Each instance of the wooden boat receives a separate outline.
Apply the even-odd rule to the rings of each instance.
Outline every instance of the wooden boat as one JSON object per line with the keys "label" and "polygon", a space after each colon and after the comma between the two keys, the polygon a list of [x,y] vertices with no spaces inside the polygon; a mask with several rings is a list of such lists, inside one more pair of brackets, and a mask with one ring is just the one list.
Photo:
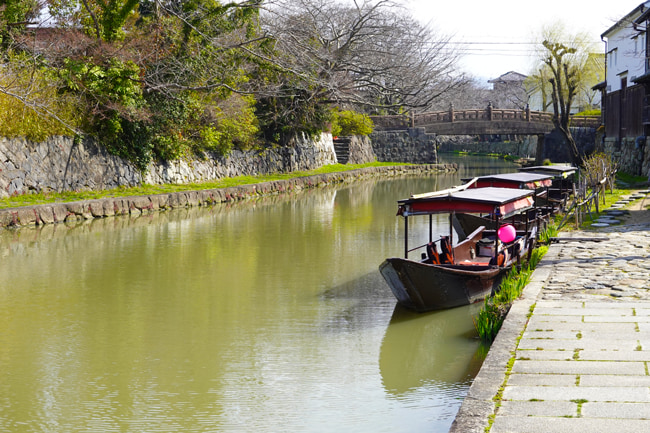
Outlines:
{"label": "wooden boat", "polygon": [[[480,176],[475,178],[475,180],[468,188],[479,188],[490,187],[509,188],[522,189],[539,190],[551,186],[554,175],[546,173],[521,172],[507,173]],[[474,179],[462,179],[466,182]]]}
{"label": "wooden boat", "polygon": [[521,172],[552,175],[552,184],[548,191],[547,197],[550,205],[557,209],[563,209],[568,199],[572,193],[573,187],[573,178],[578,169],[574,166],[558,164],[553,165],[524,167],[520,168]]}
{"label": "wooden boat", "polygon": [[553,164],[555,165],[537,166],[523,167],[519,169],[521,172],[536,173],[546,174],[550,174],[556,179],[567,179],[576,174],[577,168],[573,166],[560,164]]}
{"label": "wooden boat", "polygon": [[[452,217],[454,213],[480,213],[493,215],[497,224],[532,208],[534,191],[491,187],[476,189],[463,186],[443,191],[417,195],[398,202],[398,214],[405,219],[404,258],[388,258],[378,268],[400,304],[419,312],[453,307],[470,304],[481,300],[497,290],[501,280],[508,270],[533,248],[536,232],[535,228],[522,233],[509,243],[503,243],[494,231],[479,227],[464,240],[453,247],[453,231],[434,242],[432,238],[432,214],[448,213]],[[409,250],[409,217],[429,215],[429,242]],[[410,260],[408,254],[420,249],[425,249],[420,260]],[[441,251],[437,252],[438,241]]]}
{"label": "wooden boat", "polygon": [[[513,218],[511,222],[518,231],[524,230],[533,225],[537,227],[538,232],[542,230],[549,221],[549,217],[555,210],[547,201],[548,189],[552,185],[553,174],[515,172],[509,173],[481,176],[473,179],[468,188],[478,188],[493,187],[535,190],[535,205],[532,210],[522,213]],[[461,238],[474,231],[478,226],[484,226],[489,230],[497,230],[494,219],[489,215],[484,216],[472,214],[455,213],[452,223]],[[470,179],[462,179],[467,182]]]}

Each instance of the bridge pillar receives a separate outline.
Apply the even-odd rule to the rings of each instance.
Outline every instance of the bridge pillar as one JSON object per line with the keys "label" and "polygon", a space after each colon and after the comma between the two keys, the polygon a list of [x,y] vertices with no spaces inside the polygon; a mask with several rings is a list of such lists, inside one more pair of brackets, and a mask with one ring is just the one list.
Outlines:
{"label": "bridge pillar", "polygon": [[453,103],[450,102],[449,107],[449,114],[450,120],[449,120],[452,124],[454,121],[454,112]]}
{"label": "bridge pillar", "polygon": [[487,111],[487,116],[489,121],[492,121],[493,119],[493,107],[491,101],[488,102]]}
{"label": "bridge pillar", "polygon": [[545,138],[545,134],[537,134],[537,142],[536,151],[535,164],[538,165],[542,165],[543,161],[544,145]]}

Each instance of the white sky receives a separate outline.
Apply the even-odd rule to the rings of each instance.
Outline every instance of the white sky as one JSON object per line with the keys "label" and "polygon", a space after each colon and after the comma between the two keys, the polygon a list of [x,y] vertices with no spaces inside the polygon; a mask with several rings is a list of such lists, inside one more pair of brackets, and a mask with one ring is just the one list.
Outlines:
{"label": "white sky", "polygon": [[[605,52],[605,46],[599,36],[617,21],[643,2],[642,0],[544,0],[540,1],[518,0],[401,0],[418,19],[444,34],[451,35],[455,42],[463,42],[467,51],[461,62],[462,68],[483,82],[513,70],[526,75],[531,72],[535,61],[525,52],[534,46],[522,44],[532,42],[543,27],[562,21],[570,33],[587,32],[601,50]],[[481,42],[492,42],[492,44],[477,44]]]}

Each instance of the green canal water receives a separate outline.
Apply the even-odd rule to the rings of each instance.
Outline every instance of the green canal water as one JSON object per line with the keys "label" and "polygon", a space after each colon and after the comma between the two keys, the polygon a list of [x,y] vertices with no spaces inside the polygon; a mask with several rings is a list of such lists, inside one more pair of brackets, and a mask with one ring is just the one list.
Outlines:
{"label": "green canal water", "polygon": [[[477,305],[420,315],[399,308],[377,269],[385,257],[402,255],[402,221],[396,215],[396,201],[409,195],[456,185],[461,177],[515,170],[502,160],[462,157],[459,172],[431,177],[375,180],[200,209],[179,210],[132,218],[118,218],[0,232],[0,432],[18,432],[443,432],[447,431],[482,360],[472,321]],[[448,231],[446,216],[435,227],[442,234]]]}

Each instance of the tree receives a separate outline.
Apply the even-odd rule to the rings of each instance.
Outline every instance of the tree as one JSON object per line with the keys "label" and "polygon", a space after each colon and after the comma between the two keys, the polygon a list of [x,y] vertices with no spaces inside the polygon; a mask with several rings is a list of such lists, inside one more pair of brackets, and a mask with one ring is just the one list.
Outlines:
{"label": "tree", "polygon": [[541,92],[545,96],[547,88],[550,92],[550,102],[553,109],[553,123],[555,127],[563,136],[569,148],[573,165],[583,165],[583,156],[579,151],[570,129],[571,111],[579,93],[596,84],[592,82],[595,75],[588,72],[593,69],[590,62],[593,58],[593,44],[588,43],[588,38],[585,34],[569,35],[560,23],[554,26],[543,30],[540,55],[541,65],[537,69],[537,78]]}
{"label": "tree", "polygon": [[549,111],[552,107],[551,95],[550,72],[548,68],[539,68],[535,73],[528,75],[524,82],[524,87],[530,96],[529,103],[532,110]]}
{"label": "tree", "polygon": [[572,134],[569,126],[570,122],[570,110],[578,90],[578,83],[579,71],[575,65],[572,65],[564,58],[578,51],[574,48],[568,47],[561,43],[548,41],[547,40],[542,43],[548,51],[548,55],[544,60],[551,73],[549,80],[552,88],[551,95],[554,115],[553,116],[553,125],[561,132],[570,148],[572,162],[578,165],[582,165],[582,158]]}
{"label": "tree", "polygon": [[0,48],[6,51],[12,40],[12,34],[23,31],[37,16],[43,5],[37,0],[2,0],[0,3]]}
{"label": "tree", "polygon": [[326,103],[364,107],[369,111],[384,110],[396,112],[406,109],[425,109],[444,93],[467,80],[457,70],[458,52],[450,43],[450,38],[422,25],[397,4],[390,0],[356,0],[345,4],[323,0],[278,0],[271,3],[262,17],[263,27],[274,39],[277,56],[275,60],[279,68],[301,79],[303,90]]}

